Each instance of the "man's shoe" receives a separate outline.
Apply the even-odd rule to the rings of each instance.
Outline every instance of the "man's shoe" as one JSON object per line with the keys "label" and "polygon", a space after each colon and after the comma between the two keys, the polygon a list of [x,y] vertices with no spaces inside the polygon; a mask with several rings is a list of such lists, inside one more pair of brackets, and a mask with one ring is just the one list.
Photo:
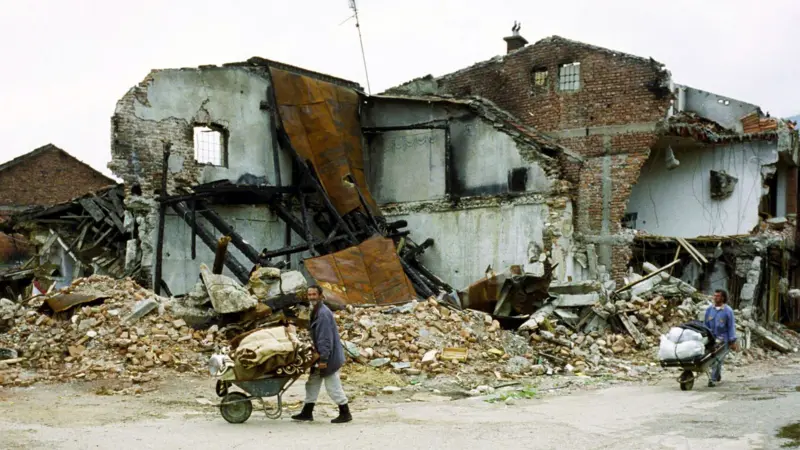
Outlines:
{"label": "man's shoe", "polygon": [[715,387],[716,385],[714,381],[709,380],[708,385],[708,387]]}
{"label": "man's shoe", "polygon": [[331,421],[331,423],[344,423],[352,421],[352,417],[349,408],[349,404],[339,405],[339,416]]}
{"label": "man's shoe", "polygon": [[298,421],[313,421],[313,411],[315,404],[313,403],[306,403],[303,407],[302,411],[298,414],[291,417],[291,419]]}

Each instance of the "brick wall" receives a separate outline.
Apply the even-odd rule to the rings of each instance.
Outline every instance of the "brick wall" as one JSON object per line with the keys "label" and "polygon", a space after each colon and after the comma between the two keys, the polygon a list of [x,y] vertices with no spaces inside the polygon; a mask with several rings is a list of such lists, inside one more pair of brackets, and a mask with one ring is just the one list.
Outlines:
{"label": "brick wall", "polygon": [[50,146],[42,151],[32,155],[0,172],[0,210],[4,206],[48,206],[64,202],[116,183],[114,181],[55,147]]}
{"label": "brick wall", "polygon": [[[643,131],[625,127],[634,124],[655,123],[665,118],[671,100],[668,90],[669,75],[662,65],[651,59],[637,57],[553,36],[511,53],[442,77],[437,80],[439,91],[457,96],[476,95],[488,98],[535,129],[556,134],[571,129],[570,137],[558,139],[561,144],[586,158],[583,168],[562,162],[565,178],[575,184],[576,228],[585,234],[596,235],[602,233],[603,213],[603,169],[605,156],[610,158],[611,192],[608,234],[619,233],[630,193],[657,137],[655,130]],[[561,92],[558,87],[559,65],[580,61],[580,89],[573,92]],[[631,251],[623,244],[612,247],[612,272],[618,281],[625,272]],[[533,70],[547,70],[546,86],[534,86]],[[584,128],[590,129],[583,135],[574,131]],[[613,129],[599,129],[595,127],[613,127]]]}
{"label": "brick wall", "polygon": [[[664,118],[670,98],[657,98],[654,88],[668,81],[667,74],[659,63],[648,59],[631,56],[553,36],[500,58],[481,63],[438,79],[439,88],[456,96],[476,95],[488,98],[530,125],[542,131],[553,131],[567,129],[657,121]],[[558,65],[571,62],[581,62],[580,74],[581,88],[575,92],[558,92]],[[535,87],[532,81],[533,69],[546,68],[548,73],[547,86]]]}

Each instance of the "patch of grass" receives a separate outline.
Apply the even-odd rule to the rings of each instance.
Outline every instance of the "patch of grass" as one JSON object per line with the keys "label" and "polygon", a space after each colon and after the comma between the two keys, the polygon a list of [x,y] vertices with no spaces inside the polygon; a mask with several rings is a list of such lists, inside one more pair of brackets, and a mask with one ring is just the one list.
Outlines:
{"label": "patch of grass", "polygon": [[515,391],[507,392],[486,400],[484,400],[488,403],[506,402],[509,399],[531,399],[535,398],[537,392],[534,388],[530,387],[523,388],[525,389]]}
{"label": "patch of grass", "polygon": [[776,437],[789,440],[789,442],[783,444],[782,447],[785,448],[795,448],[800,447],[800,421],[795,423],[781,427],[776,435]]}

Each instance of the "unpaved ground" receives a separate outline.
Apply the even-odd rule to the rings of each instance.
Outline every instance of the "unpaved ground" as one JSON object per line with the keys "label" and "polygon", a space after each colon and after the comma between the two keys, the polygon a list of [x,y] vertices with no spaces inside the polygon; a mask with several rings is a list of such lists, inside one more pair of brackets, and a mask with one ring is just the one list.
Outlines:
{"label": "unpaved ground", "polygon": [[[90,448],[183,449],[339,448],[358,449],[466,448],[609,449],[776,449],[786,442],[775,437],[778,428],[800,420],[800,358],[777,365],[734,368],[725,372],[723,384],[711,390],[699,381],[692,392],[681,392],[674,380],[667,378],[651,383],[633,383],[602,388],[602,384],[590,379],[587,387],[543,390],[534,399],[489,403],[478,398],[456,400],[412,391],[374,397],[362,394],[364,389],[352,389],[355,422],[336,426],[327,422],[336,414],[331,404],[322,404],[314,424],[298,424],[285,417],[275,422],[254,411],[250,421],[239,426],[226,423],[215,408],[201,406],[195,399],[199,397],[216,400],[209,379],[189,378],[168,380],[156,391],[139,396],[103,395],[102,383],[85,383],[0,390],[0,449],[86,449]],[[293,388],[287,400],[293,407],[301,401],[302,385]],[[549,379],[548,384],[557,387],[580,384],[585,380]]]}

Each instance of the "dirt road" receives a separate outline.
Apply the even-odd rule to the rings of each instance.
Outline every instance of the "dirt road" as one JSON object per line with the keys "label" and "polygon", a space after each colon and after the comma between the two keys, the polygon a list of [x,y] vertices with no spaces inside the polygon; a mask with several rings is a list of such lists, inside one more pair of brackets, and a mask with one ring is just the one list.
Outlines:
{"label": "dirt road", "polygon": [[[239,426],[226,423],[215,409],[199,405],[194,397],[214,398],[208,379],[171,380],[156,393],[134,396],[104,396],[96,385],[33,386],[29,388],[0,391],[0,447],[7,449],[256,449],[271,448],[292,449],[329,448],[367,449],[464,448],[587,449],[776,449],[788,441],[776,438],[778,428],[800,420],[800,359],[779,366],[751,367],[726,372],[724,384],[712,389],[699,382],[692,392],[681,392],[674,380],[666,379],[649,384],[634,384],[559,395],[538,394],[534,399],[491,403],[478,398],[454,400],[429,395],[410,400],[405,392],[383,397],[360,397],[353,401],[355,421],[345,425],[330,425],[334,412],[332,405],[323,403],[313,424],[296,424],[286,417],[274,422],[255,412],[248,422]],[[299,385],[288,401],[299,401],[301,392]]]}

